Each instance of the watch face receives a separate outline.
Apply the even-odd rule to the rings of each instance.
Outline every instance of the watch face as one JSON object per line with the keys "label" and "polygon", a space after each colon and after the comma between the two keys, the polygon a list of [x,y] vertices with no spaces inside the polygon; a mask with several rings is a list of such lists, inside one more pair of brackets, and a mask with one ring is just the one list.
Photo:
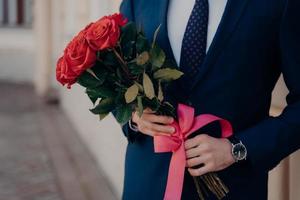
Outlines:
{"label": "watch face", "polygon": [[241,143],[237,143],[239,144],[236,144],[233,146],[232,153],[235,159],[238,160],[244,160],[246,158],[247,154],[247,152],[245,146]]}

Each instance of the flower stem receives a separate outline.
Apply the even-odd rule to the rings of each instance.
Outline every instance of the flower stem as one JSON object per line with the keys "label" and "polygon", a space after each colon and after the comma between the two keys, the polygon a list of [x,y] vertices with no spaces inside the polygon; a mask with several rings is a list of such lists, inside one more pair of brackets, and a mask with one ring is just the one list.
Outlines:
{"label": "flower stem", "polygon": [[197,192],[200,200],[205,200],[205,198],[200,186],[200,183],[198,181],[198,177],[193,177],[194,183],[196,187]]}
{"label": "flower stem", "polygon": [[223,199],[228,193],[229,191],[225,184],[222,181],[218,176],[216,173],[209,173],[198,177],[193,177],[193,178],[198,195],[200,200],[205,200],[205,197],[208,197],[208,192],[207,194],[206,188],[216,196],[218,200],[219,200]]}
{"label": "flower stem", "polygon": [[127,65],[121,56],[115,48],[112,49],[117,58],[118,58],[119,62],[121,65],[122,70],[124,71],[128,79],[130,80],[130,75],[129,71],[127,67]]}

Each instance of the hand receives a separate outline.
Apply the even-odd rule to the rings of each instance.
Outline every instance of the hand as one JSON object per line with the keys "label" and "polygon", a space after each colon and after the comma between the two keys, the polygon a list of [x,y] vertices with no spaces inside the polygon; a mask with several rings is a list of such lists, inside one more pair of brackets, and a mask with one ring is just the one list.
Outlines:
{"label": "hand", "polygon": [[185,146],[187,159],[187,165],[189,173],[193,176],[200,176],[210,172],[220,171],[232,165],[235,161],[231,153],[232,145],[228,139],[220,138],[215,138],[205,134],[202,134],[190,139],[185,142]]}
{"label": "hand", "polygon": [[161,135],[169,135],[175,132],[175,128],[169,125],[175,120],[171,117],[163,116],[156,115],[153,111],[149,109],[145,109],[141,117],[136,113],[138,112],[134,112],[132,117],[132,121],[137,124],[138,130],[142,133],[150,136]]}

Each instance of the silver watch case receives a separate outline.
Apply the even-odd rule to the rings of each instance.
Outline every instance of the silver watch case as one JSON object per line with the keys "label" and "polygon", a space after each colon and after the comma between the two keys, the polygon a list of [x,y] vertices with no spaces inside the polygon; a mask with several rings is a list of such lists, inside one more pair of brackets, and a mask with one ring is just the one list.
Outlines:
{"label": "silver watch case", "polygon": [[232,155],[236,162],[244,160],[246,160],[247,156],[247,150],[244,144],[240,141],[239,143],[233,144],[232,142],[232,149],[231,151]]}

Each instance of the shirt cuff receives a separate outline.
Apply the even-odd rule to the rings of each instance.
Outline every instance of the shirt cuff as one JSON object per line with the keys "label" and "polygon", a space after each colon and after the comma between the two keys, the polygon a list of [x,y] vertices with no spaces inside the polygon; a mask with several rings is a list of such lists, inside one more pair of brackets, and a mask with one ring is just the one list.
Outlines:
{"label": "shirt cuff", "polygon": [[128,124],[129,124],[129,127],[132,131],[137,132],[139,131],[137,126],[134,122],[133,123],[131,119]]}

